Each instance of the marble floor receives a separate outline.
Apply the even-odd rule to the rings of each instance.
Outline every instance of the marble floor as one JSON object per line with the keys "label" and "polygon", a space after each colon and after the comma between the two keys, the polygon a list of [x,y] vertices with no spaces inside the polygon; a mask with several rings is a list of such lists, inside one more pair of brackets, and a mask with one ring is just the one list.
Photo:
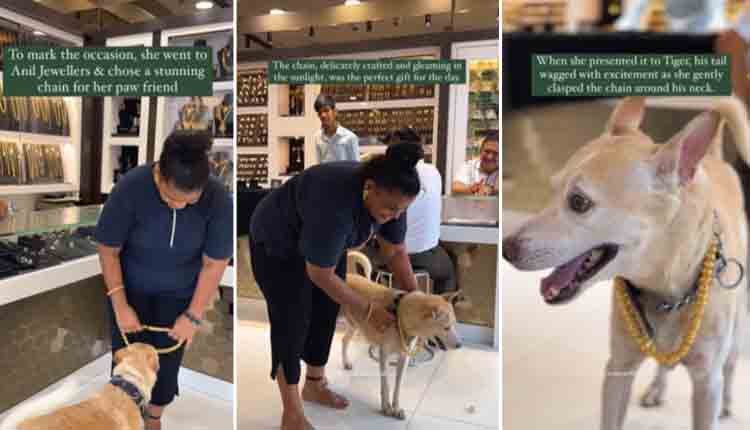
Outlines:
{"label": "marble floor", "polygon": [[[377,363],[369,358],[366,345],[356,339],[352,346],[352,357],[355,369],[347,372],[341,366],[340,349],[340,334],[336,335],[328,371],[332,387],[350,399],[351,406],[343,411],[335,411],[309,404],[305,405],[307,414],[318,430],[338,429],[379,430],[397,429],[422,430],[485,430],[498,428],[499,406],[499,365],[498,352],[480,347],[466,346],[460,350],[439,354],[430,363],[408,370],[402,392],[402,406],[407,410],[407,420],[401,421],[379,415],[379,375]],[[269,379],[270,348],[267,323],[239,319],[237,355],[238,430],[255,430],[278,429],[281,415],[281,404],[275,382]]]}
{"label": "marble floor", "polygon": [[[166,411],[162,419],[162,429],[167,430],[232,430],[234,419],[233,405],[231,401],[210,394],[201,386],[191,386],[189,382],[181,381],[181,394]],[[70,403],[75,403],[89,396],[109,381],[110,356],[107,355],[84,367],[68,377],[52,385],[29,400],[48,393],[54,390],[69,379],[74,379],[80,387],[77,395]],[[12,409],[0,415],[0,423]],[[181,380],[184,375],[181,371]]]}

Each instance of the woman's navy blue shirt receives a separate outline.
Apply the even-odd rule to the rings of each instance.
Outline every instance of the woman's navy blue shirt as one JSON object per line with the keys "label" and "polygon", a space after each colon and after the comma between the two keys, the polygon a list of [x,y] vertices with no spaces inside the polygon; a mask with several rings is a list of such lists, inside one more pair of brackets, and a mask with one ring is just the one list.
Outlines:
{"label": "woman's navy blue shirt", "polygon": [[301,255],[307,261],[320,267],[334,267],[347,249],[361,245],[374,232],[390,243],[399,244],[403,242],[406,230],[406,211],[398,218],[382,225],[377,224],[364,206],[363,197],[364,182],[359,173],[360,163],[347,161],[320,164],[307,169],[267,195],[257,206],[251,218],[250,234],[254,242],[263,244],[269,254],[279,257]]}
{"label": "woman's navy blue shirt", "polygon": [[109,196],[97,224],[96,239],[102,245],[121,248],[120,257],[125,287],[149,294],[178,297],[190,297],[194,292],[202,265],[202,255],[221,260],[232,257],[233,241],[233,208],[231,199],[223,186],[212,177],[206,185],[198,202],[181,209],[173,210],[162,200],[152,174],[153,163],[130,170],[116,185]]}

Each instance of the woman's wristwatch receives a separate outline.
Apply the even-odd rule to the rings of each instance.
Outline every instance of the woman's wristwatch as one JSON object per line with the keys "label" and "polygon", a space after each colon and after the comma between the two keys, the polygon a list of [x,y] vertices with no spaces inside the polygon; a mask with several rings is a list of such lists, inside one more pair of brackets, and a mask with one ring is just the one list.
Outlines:
{"label": "woman's wristwatch", "polygon": [[183,314],[191,323],[193,325],[198,328],[202,323],[202,321],[189,311],[186,310]]}

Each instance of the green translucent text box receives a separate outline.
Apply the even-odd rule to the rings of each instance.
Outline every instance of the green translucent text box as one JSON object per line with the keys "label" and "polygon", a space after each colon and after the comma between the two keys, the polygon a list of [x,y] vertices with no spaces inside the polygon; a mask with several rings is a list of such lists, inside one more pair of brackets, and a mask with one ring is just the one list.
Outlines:
{"label": "green translucent text box", "polygon": [[730,95],[732,91],[731,72],[728,55],[688,55],[680,54],[646,55],[624,54],[608,55],[568,54],[553,55],[535,54],[531,56],[532,66],[532,96],[573,97],[596,96],[601,97],[644,96],[717,96]]}
{"label": "green translucent text box", "polygon": [[213,76],[212,51],[210,47],[168,47],[160,48],[136,47],[80,48],[58,47],[5,47],[4,52],[4,67],[3,80],[6,96],[207,96],[212,94]]}
{"label": "green translucent text box", "polygon": [[271,61],[269,72],[269,82],[273,84],[430,84],[466,84],[466,60],[395,60],[385,59],[383,60],[277,60]]}

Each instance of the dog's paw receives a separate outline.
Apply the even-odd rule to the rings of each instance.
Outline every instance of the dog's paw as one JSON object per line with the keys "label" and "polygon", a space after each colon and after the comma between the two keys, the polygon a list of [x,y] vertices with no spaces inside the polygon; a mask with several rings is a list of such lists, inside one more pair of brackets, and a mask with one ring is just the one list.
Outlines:
{"label": "dog's paw", "polygon": [[404,409],[400,408],[396,408],[389,404],[385,404],[387,405],[383,405],[383,415],[391,417],[396,418],[400,420],[405,420],[406,416]]}
{"label": "dog's paw", "polygon": [[396,409],[394,407],[393,412],[393,417],[398,419],[401,420],[405,420],[406,418],[406,414],[404,410],[405,409],[400,408]]}
{"label": "dog's paw", "polygon": [[659,390],[651,387],[641,396],[640,403],[641,407],[646,408],[656,408],[662,406],[663,403],[662,398],[662,392]]}
{"label": "dog's paw", "polygon": [[731,409],[727,407],[723,407],[719,418],[722,419],[726,419],[732,417],[732,413]]}

